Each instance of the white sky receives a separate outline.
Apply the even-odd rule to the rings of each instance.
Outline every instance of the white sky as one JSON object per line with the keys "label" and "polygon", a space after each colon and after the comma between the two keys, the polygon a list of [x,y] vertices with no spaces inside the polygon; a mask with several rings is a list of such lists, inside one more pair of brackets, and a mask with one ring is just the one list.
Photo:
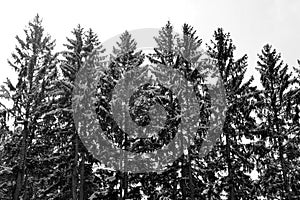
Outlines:
{"label": "white sky", "polygon": [[19,35],[23,38],[23,29],[34,16],[38,13],[43,19],[45,31],[51,35],[53,39],[56,39],[58,49],[62,49],[62,44],[66,42],[65,38],[70,36],[71,31],[79,22],[84,27],[94,29],[102,42],[109,38],[122,32],[126,29],[129,30],[141,28],[160,28],[169,20],[174,24],[175,30],[179,32],[184,22],[193,25],[204,42],[203,49],[212,37],[213,31],[222,26],[226,32],[230,32],[234,42],[237,47],[236,55],[240,56],[246,53],[249,57],[249,73],[253,74],[257,59],[257,55],[261,50],[264,44],[270,43],[281,53],[283,58],[288,65],[296,66],[297,59],[300,59],[300,51],[299,47],[300,43],[300,1],[298,0],[223,0],[146,0],[88,0],[84,1],[72,0],[53,0],[49,1],[35,0],[11,0],[9,1],[1,1],[0,6],[0,21],[1,25],[0,38],[0,65],[1,69],[0,78],[0,84],[4,81],[6,77],[12,77],[12,71],[7,62],[8,59],[16,44],[15,36]]}

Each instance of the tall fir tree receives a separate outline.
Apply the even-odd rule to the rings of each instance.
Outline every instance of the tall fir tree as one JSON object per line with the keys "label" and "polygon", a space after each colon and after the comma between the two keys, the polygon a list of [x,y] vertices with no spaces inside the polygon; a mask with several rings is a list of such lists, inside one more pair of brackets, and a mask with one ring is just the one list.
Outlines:
{"label": "tall fir tree", "polygon": [[137,42],[133,39],[131,34],[126,30],[124,33],[122,33],[119,39],[121,40],[115,44],[118,46],[113,46],[113,54],[116,56],[125,55],[123,54],[128,54],[128,53],[136,51],[137,46]]}
{"label": "tall fir tree", "polygon": [[199,48],[201,48],[202,40],[195,34],[197,33],[192,26],[186,23],[185,23],[182,28],[182,38],[177,38],[177,47],[178,51],[182,57],[186,59],[187,61],[191,63],[192,67],[195,68],[199,60],[199,59],[204,52]]}
{"label": "tall fir tree", "polygon": [[10,152],[9,165],[12,168],[15,179],[11,199],[25,199],[38,198],[40,191],[45,189],[48,185],[47,175],[49,168],[47,165],[47,159],[43,158],[51,155],[51,140],[48,140],[49,129],[53,126],[54,120],[50,117],[44,115],[52,109],[51,105],[54,97],[49,93],[53,88],[57,73],[57,54],[53,54],[53,50],[55,43],[49,35],[45,35],[41,19],[38,14],[24,31],[25,33],[25,39],[23,40],[18,36],[16,37],[18,44],[16,47],[16,52],[12,54],[12,59],[8,62],[15,70],[19,78],[15,87],[8,78],[6,84],[8,88],[2,87],[2,92],[7,98],[13,102],[12,108],[7,110],[14,121],[13,127],[13,131],[10,142],[6,145]]}
{"label": "tall fir tree", "polygon": [[[108,104],[102,104],[105,102],[107,103],[110,99],[109,95],[110,93],[109,91],[115,87],[117,83],[120,79],[124,78],[125,73],[137,68],[144,60],[144,56],[141,51],[137,51],[137,42],[133,39],[131,34],[127,31],[121,34],[120,39],[113,48],[113,53],[112,58],[110,62],[108,72],[106,72],[106,76],[102,78],[103,82],[100,85],[101,94],[99,98],[100,98],[100,105],[108,110],[107,108]],[[139,176],[126,171],[130,170],[126,168],[128,160],[124,156],[121,163],[124,168],[125,172],[117,171],[115,175],[117,179],[111,184],[117,184],[113,187],[119,187],[119,192],[118,197],[122,199],[131,198],[141,198],[140,193],[139,186],[136,186],[137,180]],[[122,119],[121,126],[122,131],[112,130],[112,131],[115,136],[115,141],[119,141],[118,144],[122,149],[127,150],[129,141],[128,136],[126,132],[129,128],[128,115],[126,118],[126,113],[125,109],[129,109],[128,105],[125,105],[118,111],[120,119]],[[115,190],[112,194],[108,194],[110,199],[115,195]],[[123,86],[119,88],[120,92],[126,90]],[[126,84],[131,80],[126,80],[125,83]],[[100,115],[104,112],[99,111]],[[107,79],[113,79],[110,81]],[[112,113],[108,114],[111,115]]]}
{"label": "tall fir tree", "polygon": [[288,65],[285,65],[281,59],[281,55],[270,45],[265,45],[262,50],[261,54],[258,55],[259,58],[257,70],[260,72],[261,78],[260,78],[263,88],[261,92],[260,105],[257,111],[257,116],[260,122],[258,128],[259,138],[257,148],[259,154],[257,167],[259,174],[259,183],[261,187],[261,192],[264,197],[275,199],[286,199],[290,200],[299,198],[299,191],[295,188],[299,187],[299,183],[294,178],[300,175],[296,167],[299,160],[299,120],[295,120],[299,116],[296,96],[297,92],[294,88],[295,79],[292,77],[292,73],[288,71]]}
{"label": "tall fir tree", "polygon": [[255,194],[253,194],[253,182],[249,174],[254,168],[254,162],[250,152],[250,146],[244,143],[243,139],[253,139],[251,132],[255,127],[255,122],[250,115],[255,106],[250,101],[256,94],[256,88],[251,85],[253,77],[245,81],[244,77],[247,69],[247,54],[235,61],[233,53],[235,49],[229,33],[224,33],[223,29],[218,29],[214,34],[214,39],[208,47],[208,52],[211,57],[217,60],[217,67],[224,85],[226,98],[227,109],[226,116],[221,135],[220,140],[213,149],[205,158],[206,166],[210,166],[211,174],[210,181],[215,181],[208,184],[214,184],[214,187],[204,191],[206,198],[219,199],[225,191],[225,197],[232,200],[237,199],[244,199],[255,198]]}
{"label": "tall fir tree", "polygon": [[[178,34],[175,33],[174,28],[169,20],[159,31],[158,36],[153,38],[158,46],[154,49],[154,53],[147,56],[151,63],[155,65],[161,65],[166,66],[172,68],[175,63],[178,56],[177,52],[177,45],[176,43],[179,38]],[[149,174],[147,181],[142,181],[142,187],[146,189],[150,185],[157,186],[154,188],[153,186],[154,192],[147,191],[145,194],[151,196],[149,197],[157,196],[160,198],[168,197],[172,199],[177,199],[180,193],[177,189],[179,182],[178,172],[180,168],[179,161],[175,161],[174,163],[169,166],[161,175],[157,173],[153,173]],[[161,188],[162,192],[158,192],[158,188]]]}
{"label": "tall fir tree", "polygon": [[156,37],[154,37],[155,43],[156,41],[157,46],[158,47],[154,48],[155,53],[150,56],[152,57],[149,57],[150,61],[151,61],[156,64],[159,63],[169,66],[175,64],[176,54],[177,49],[176,44],[176,42],[179,36],[174,32],[174,28],[170,21],[168,21],[166,25],[159,30],[159,35]]}
{"label": "tall fir tree", "polygon": [[[174,32],[173,27],[169,21],[167,23],[159,32],[159,36],[155,37],[158,47],[154,49],[155,53],[149,56],[150,61],[154,64],[167,66],[180,73],[184,76],[188,83],[199,89],[197,92],[198,98],[203,98],[200,94],[201,87],[199,87],[202,80],[198,68],[199,59],[203,53],[200,48],[202,42],[196,34],[196,32],[193,27],[185,23],[182,28],[182,39]],[[180,141],[177,145],[180,147],[181,157],[171,164],[161,176],[158,174],[152,175],[151,180],[153,185],[156,185],[156,188],[162,187],[161,197],[168,197],[172,199],[193,199],[202,198],[199,195],[198,188],[201,187],[197,180],[197,172],[194,168],[195,159],[199,159],[197,157],[199,144],[190,146],[185,152],[184,147],[184,142],[193,143],[191,140],[196,138],[186,138],[184,135],[184,130],[180,129],[176,134],[180,135]],[[185,102],[188,108],[190,106],[188,100]],[[183,89],[188,87],[188,85],[182,85]],[[199,113],[200,116],[205,113]],[[201,112],[205,110],[204,108]]]}
{"label": "tall fir tree", "polygon": [[54,154],[57,158],[56,163],[56,169],[53,177],[52,186],[47,191],[52,193],[52,198],[57,199],[87,199],[94,194],[94,192],[99,190],[99,178],[93,173],[94,167],[93,169],[94,164],[98,164],[98,162],[86,149],[82,143],[79,136],[73,119],[72,100],[73,90],[77,74],[84,66],[85,59],[92,53],[94,49],[99,48],[99,52],[103,52],[101,44],[98,40],[98,36],[91,30],[85,31],[79,24],[72,32],[74,38],[67,38],[68,43],[64,45],[68,50],[61,52],[63,59],[61,62],[60,68],[62,73],[61,77],[58,81],[57,91],[60,95],[57,99],[56,117],[57,117],[59,126],[55,131],[58,136],[59,140]]}
{"label": "tall fir tree", "polygon": [[[181,66],[180,65],[180,69],[185,75],[189,82],[194,82],[197,80],[191,80],[191,74],[197,70],[197,63],[199,63],[199,59],[203,53],[200,48],[202,41],[196,34],[196,30],[190,25],[185,23],[182,28],[182,38],[177,38],[177,55],[184,59],[188,64]],[[192,165],[194,156],[191,154],[198,152],[193,152],[192,145],[188,150],[186,154],[182,151],[181,164],[181,176],[180,185],[182,192],[182,199],[186,199],[189,198],[193,200],[196,198],[195,189],[197,185],[195,181],[194,173]],[[189,108],[189,102],[186,102]],[[188,87],[187,85],[184,87]]]}

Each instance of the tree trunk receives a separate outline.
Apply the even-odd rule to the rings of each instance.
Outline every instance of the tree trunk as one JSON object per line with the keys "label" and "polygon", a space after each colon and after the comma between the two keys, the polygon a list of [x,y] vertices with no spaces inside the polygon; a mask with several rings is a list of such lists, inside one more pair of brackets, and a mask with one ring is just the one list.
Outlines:
{"label": "tree trunk", "polygon": [[194,185],[193,180],[193,176],[191,164],[191,152],[189,148],[188,155],[188,162],[189,182],[190,192],[190,196],[191,200],[194,200],[195,198]]}
{"label": "tree trunk", "polygon": [[230,147],[230,142],[229,137],[227,132],[226,135],[226,153],[227,159],[226,157],[228,169],[229,191],[229,199],[231,200],[235,200],[235,194],[233,182],[233,175],[232,168]]}
{"label": "tree trunk", "polygon": [[283,186],[283,195],[282,199],[286,199],[285,198],[288,200],[291,200],[290,188],[289,183],[288,176],[285,163],[283,155],[284,149],[283,150],[282,138],[279,138],[279,153],[280,163],[282,168],[283,176],[284,185]]}
{"label": "tree trunk", "polygon": [[[124,138],[124,147],[125,152],[127,151],[128,143],[127,130],[131,129],[130,128],[129,125],[129,121],[127,120],[131,119],[130,115],[129,114],[129,109],[128,104],[125,104],[124,107],[123,111],[124,117],[124,129],[125,133]],[[124,194],[123,199],[127,199],[128,197],[128,165],[128,159],[127,154],[123,157],[124,159],[124,165],[123,182],[123,186]],[[126,82],[125,83],[126,88],[128,88],[129,82],[132,81],[127,78]],[[129,97],[125,98],[127,99],[131,98]]]}
{"label": "tree trunk", "polygon": [[[73,167],[72,176],[72,196],[73,200],[77,200],[77,192],[78,176],[78,171],[77,167],[78,157],[78,138],[77,134],[75,135],[74,136],[73,144],[75,149],[73,150],[75,150],[74,155]],[[76,133],[75,131],[74,133]]]}
{"label": "tree trunk", "polygon": [[[282,136],[279,136],[278,140],[279,146],[279,154],[280,164],[282,168],[283,178],[284,186],[283,184],[282,193],[282,199],[292,200],[291,199],[290,189],[286,166],[285,163],[283,154],[284,154],[283,140]],[[275,106],[273,106],[275,118],[274,120],[276,127],[276,131],[273,130],[273,132],[279,135],[279,133],[283,133],[284,134],[280,129],[279,123],[280,123],[277,117],[278,117],[277,107]],[[274,88],[273,85],[272,88]],[[279,103],[282,104],[282,102]]]}
{"label": "tree trunk", "polygon": [[82,153],[82,158],[80,166],[80,190],[79,192],[80,196],[80,200],[84,200],[85,199],[84,196],[84,192],[85,176],[85,155],[86,154]]}
{"label": "tree trunk", "polygon": [[19,198],[20,193],[22,185],[22,177],[24,177],[22,171],[24,170],[21,168],[19,168],[17,173],[16,184],[13,195],[13,200],[18,200]]}
{"label": "tree trunk", "polygon": [[[120,167],[124,170],[119,173],[121,173],[120,188],[120,198],[122,199],[126,199],[128,195],[128,182],[127,163],[127,156],[123,153],[122,159],[120,159]],[[125,134],[124,135],[123,143],[121,148],[125,151],[126,151],[126,148],[128,139],[126,133],[126,132],[128,125],[127,113],[126,111],[127,107],[126,105],[122,105],[122,108],[121,113],[123,121],[122,122],[122,128]],[[127,84],[127,81],[126,82]]]}
{"label": "tree trunk", "polygon": [[123,187],[124,191],[124,199],[127,199],[128,195],[128,173],[126,172],[124,172],[124,184],[123,182],[124,189]]}
{"label": "tree trunk", "polygon": [[[187,159],[187,175],[189,179],[189,188],[190,194],[189,196],[191,200],[194,200],[195,198],[194,189],[193,176],[191,164],[191,150],[189,147],[187,154],[188,152]],[[190,140],[194,138],[190,138],[190,131],[188,126],[187,128],[187,133],[188,139],[187,137],[188,143],[189,144],[190,144]],[[186,100],[187,108],[189,109],[190,107],[189,99],[187,98]],[[187,116],[190,116],[189,111],[189,110],[187,110]],[[188,84],[187,81],[185,87],[188,88]],[[188,98],[188,94],[186,94],[186,98],[187,96]]]}
{"label": "tree trunk", "polygon": [[187,193],[188,189],[187,184],[188,173],[187,168],[186,161],[184,153],[184,140],[183,131],[181,128],[181,150],[182,154],[181,161],[181,175],[180,186],[182,195],[182,199],[187,199],[188,195]]}
{"label": "tree trunk", "polygon": [[[127,170],[128,172],[127,165],[127,155],[125,155],[124,158],[124,163],[123,184],[124,195],[124,199],[127,199],[128,195],[128,174]],[[124,140],[125,144],[125,148],[127,145],[128,139],[126,134]],[[128,125],[127,117],[125,117],[125,127],[129,126]],[[126,127],[125,130],[127,130]]]}
{"label": "tree trunk", "polygon": [[177,193],[176,195],[177,187],[177,173],[175,172],[176,173],[172,174],[173,178],[173,182],[174,180],[173,184],[172,199],[172,200],[176,200],[177,198]]}
{"label": "tree trunk", "polygon": [[[28,127],[28,123],[26,120],[24,123],[24,129],[22,132],[22,138],[21,155],[21,160],[19,164],[17,175],[16,184],[14,191],[13,198],[13,200],[19,200],[19,198],[22,188],[24,180],[26,167],[27,148]],[[26,186],[25,189],[26,191]]]}

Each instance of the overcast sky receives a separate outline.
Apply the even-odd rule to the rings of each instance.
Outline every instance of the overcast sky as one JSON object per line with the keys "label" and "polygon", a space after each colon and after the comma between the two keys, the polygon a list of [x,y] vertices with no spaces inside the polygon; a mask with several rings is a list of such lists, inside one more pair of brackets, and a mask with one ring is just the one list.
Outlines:
{"label": "overcast sky", "polygon": [[94,29],[102,42],[126,30],[145,28],[160,28],[169,20],[174,24],[175,30],[179,32],[183,23],[187,22],[195,27],[199,36],[203,39],[204,43],[203,48],[212,37],[214,31],[219,27],[223,27],[226,32],[230,32],[234,42],[237,47],[236,55],[240,56],[244,54],[248,54],[249,73],[253,74],[256,66],[257,56],[264,44],[269,43],[273,45],[281,54],[285,62],[292,66],[296,66],[297,59],[300,59],[300,0],[294,0],[203,0],[108,0],[88,0],[84,1],[72,0],[53,0],[49,1],[35,0],[11,0],[9,1],[1,1],[0,6],[1,31],[0,32],[0,63],[1,69],[0,78],[0,82],[4,81],[6,77],[12,77],[12,69],[8,66],[7,61],[16,44],[15,36],[19,35],[23,38],[23,30],[30,20],[38,13],[43,18],[43,22],[46,32],[50,34],[57,42],[57,49],[62,49],[62,44],[66,41],[65,37],[70,35],[71,30],[79,23],[84,27]]}

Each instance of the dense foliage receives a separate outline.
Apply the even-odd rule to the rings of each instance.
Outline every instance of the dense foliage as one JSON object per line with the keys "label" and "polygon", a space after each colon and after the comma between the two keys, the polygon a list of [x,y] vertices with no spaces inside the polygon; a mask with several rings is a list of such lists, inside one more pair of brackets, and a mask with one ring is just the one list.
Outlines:
{"label": "dense foliage", "polygon": [[[300,106],[300,65],[292,68],[283,63],[279,53],[268,44],[263,47],[262,52],[258,56],[257,69],[260,74],[260,88],[255,85],[254,77],[247,77],[247,54],[237,59],[234,54],[236,48],[229,33],[220,28],[216,30],[210,43],[203,47],[201,38],[190,24],[184,24],[180,35],[174,32],[174,26],[169,22],[161,28],[158,34],[154,39],[157,45],[149,55],[137,49],[137,42],[127,30],[122,34],[115,46],[103,73],[98,73],[96,66],[84,64],[96,52],[100,61],[105,51],[96,33],[90,29],[86,30],[79,25],[74,29],[64,45],[65,50],[61,52],[54,52],[55,42],[45,32],[38,14],[24,31],[25,37],[16,36],[17,44],[8,63],[15,70],[17,77],[16,85],[8,78],[1,87],[0,134],[0,199],[24,199],[74,200],[117,199],[228,199],[232,200],[259,199],[278,199],[295,200],[300,198]],[[72,103],[76,77],[83,68],[88,75],[99,79],[96,91],[89,91],[84,75],[80,84],[86,93],[95,92],[95,108],[100,124],[114,144],[120,148],[137,152],[153,151],[164,146],[177,134],[180,139],[174,144],[182,154],[178,159],[166,167],[162,173],[133,173],[128,167],[130,159],[123,156],[122,161],[125,172],[106,167],[89,152],[80,138],[73,119]],[[121,106],[116,118],[122,120],[122,126],[118,127],[113,119],[110,105],[112,98],[112,91],[120,79],[134,69],[154,71],[158,74],[166,73],[159,65],[175,70],[188,80],[194,86],[199,102],[199,122],[193,143],[188,149],[184,149],[183,145],[187,138],[183,129],[179,127],[180,106],[169,90],[158,84],[150,83],[139,89],[130,100],[128,105]],[[217,144],[203,157],[200,151],[209,121],[211,102],[204,80],[206,75],[199,65],[199,59],[206,55],[215,60],[214,70],[218,72],[225,89],[226,116]],[[147,126],[151,120],[158,122],[163,121],[165,115],[166,128],[146,139],[132,138],[127,133],[131,119],[140,126]],[[149,109],[157,102],[165,109],[166,113]],[[125,85],[118,88],[120,93],[126,93]],[[146,59],[149,64],[144,68],[140,68]],[[139,77],[131,77],[127,84]],[[78,108],[80,112],[88,112],[82,108]],[[149,111],[156,114],[149,117]],[[129,110],[130,116],[126,114],[125,110]]]}

